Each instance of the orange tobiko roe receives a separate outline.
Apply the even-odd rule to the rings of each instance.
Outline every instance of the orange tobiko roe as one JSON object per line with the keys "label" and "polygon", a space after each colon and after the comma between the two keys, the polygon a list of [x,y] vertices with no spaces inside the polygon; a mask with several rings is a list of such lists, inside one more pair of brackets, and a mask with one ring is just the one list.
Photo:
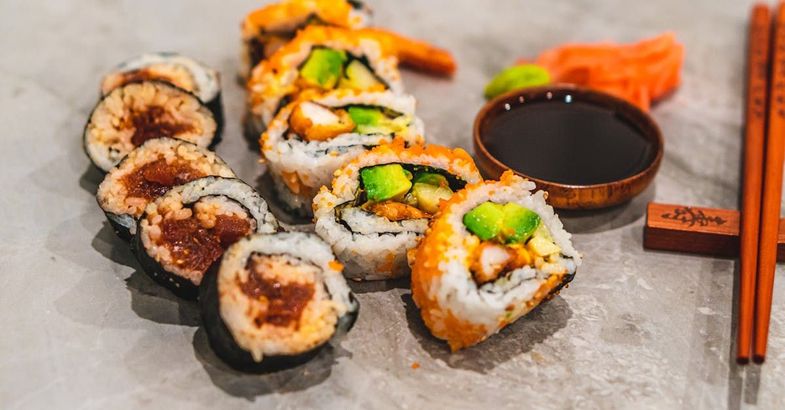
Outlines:
{"label": "orange tobiko roe", "polygon": [[[664,97],[676,89],[680,82],[680,74],[684,58],[684,47],[676,39],[673,33],[668,32],[633,44],[600,43],[596,44],[567,44],[541,53],[534,62],[548,71],[554,83],[570,83],[606,92],[631,102],[647,112],[652,102]],[[532,63],[520,59],[517,63]]]}

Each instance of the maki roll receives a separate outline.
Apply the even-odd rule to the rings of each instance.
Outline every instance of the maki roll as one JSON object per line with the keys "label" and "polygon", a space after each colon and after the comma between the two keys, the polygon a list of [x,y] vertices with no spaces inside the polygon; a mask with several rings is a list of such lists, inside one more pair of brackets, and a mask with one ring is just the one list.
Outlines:
{"label": "maki roll", "polygon": [[321,186],[329,184],[335,170],[361,153],[383,143],[388,143],[397,137],[409,144],[422,143],[423,123],[414,115],[415,99],[411,96],[396,95],[390,92],[357,92],[350,90],[336,90],[325,95],[297,101],[282,109],[276,116],[260,140],[261,154],[267,163],[280,198],[291,209],[302,215],[311,215],[313,198]]}
{"label": "maki roll", "polygon": [[253,70],[247,86],[249,94],[250,127],[258,135],[278,110],[292,101],[305,91],[323,92],[336,89],[350,89],[358,91],[391,91],[400,94],[402,87],[398,65],[399,58],[413,67],[440,75],[451,75],[455,69],[454,59],[449,52],[421,41],[410,39],[387,31],[376,29],[351,30],[342,28],[311,25],[300,31],[293,40],[277,50],[270,58],[259,63]]}
{"label": "maki roll", "polygon": [[565,231],[553,208],[545,203],[546,195],[542,190],[532,194],[535,184],[508,171],[498,180],[469,185],[446,201],[417,248],[412,269],[411,284],[413,298],[425,323],[434,336],[447,341],[453,351],[479,343],[533,309],[571,280],[581,262],[581,257],[570,241],[571,235]]}
{"label": "maki roll", "polygon": [[244,238],[228,248],[220,262],[211,268],[200,288],[200,304],[203,321],[210,344],[216,354],[231,366],[241,371],[262,372],[296,365],[314,356],[328,341],[349,331],[356,319],[359,306],[341,274],[342,265],[337,262],[328,245],[315,235],[301,232],[290,232],[267,235],[257,234]]}
{"label": "maki roll", "polygon": [[137,225],[137,234],[134,238],[134,250],[145,272],[158,282],[183,298],[195,298],[199,284],[210,265],[220,258],[224,250],[241,238],[254,233],[276,233],[278,226],[277,221],[269,211],[266,203],[251,187],[239,180],[212,176],[198,179],[171,189],[167,193],[148,204]]}
{"label": "maki roll", "polygon": [[171,188],[205,176],[235,177],[228,165],[213,152],[184,141],[170,138],[157,138],[148,140],[132,151],[117,165],[108,172],[99,187],[96,196],[98,203],[119,236],[128,240],[136,233],[136,222],[150,202],[167,192]]}
{"label": "maki roll", "polygon": [[323,26],[307,26],[290,42],[276,51],[273,56],[256,66],[248,83],[250,124],[254,135],[258,135],[271,120],[278,110],[294,100],[306,90],[321,92],[337,89],[350,89],[360,91],[381,91],[390,90],[397,93],[402,92],[402,85],[393,48],[390,43],[382,40],[372,32],[364,30],[352,30]]}
{"label": "maki roll", "polygon": [[93,163],[101,170],[108,171],[131,151],[149,139],[160,137],[171,137],[187,141],[204,148],[211,146],[218,139],[216,121],[210,110],[194,95],[182,89],[161,81],[145,81],[136,83],[130,83],[117,87],[104,96],[94,108],[85,127],[83,138],[86,153]]}
{"label": "maki roll", "polygon": [[481,181],[481,176],[470,156],[461,149],[450,149],[436,145],[406,147],[397,139],[393,144],[380,146],[359,156],[336,172],[331,188],[323,187],[314,199],[315,231],[330,244],[341,262],[346,266],[345,276],[357,280],[391,279],[408,274],[407,251],[415,247],[420,236],[424,233],[433,214],[437,212],[440,203],[467,184]]}
{"label": "maki roll", "polygon": [[247,78],[252,68],[261,61],[271,56],[278,49],[295,37],[297,31],[309,25],[316,25],[333,26],[354,29],[364,27],[370,22],[371,12],[362,2],[354,0],[285,0],[258,9],[248,14],[242,24],[242,33],[241,78]]}
{"label": "maki roll", "polygon": [[103,77],[101,84],[102,95],[106,95],[115,88],[129,83],[150,80],[157,80],[166,82],[185,90],[195,95],[210,109],[214,116],[219,130],[223,128],[223,116],[219,75],[217,71],[191,58],[171,52],[162,52],[158,53],[147,53],[128,60],[120,64]]}

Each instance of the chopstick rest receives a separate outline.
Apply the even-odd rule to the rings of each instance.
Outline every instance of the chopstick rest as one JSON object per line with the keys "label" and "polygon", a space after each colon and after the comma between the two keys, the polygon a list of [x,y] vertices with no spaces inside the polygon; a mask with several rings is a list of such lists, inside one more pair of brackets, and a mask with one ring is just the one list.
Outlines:
{"label": "chopstick rest", "polygon": [[[646,249],[678,252],[730,258],[737,257],[739,252],[740,211],[721,209],[657,203],[649,203],[644,231],[644,245]],[[777,259],[785,262],[785,219],[780,219],[777,241]]]}

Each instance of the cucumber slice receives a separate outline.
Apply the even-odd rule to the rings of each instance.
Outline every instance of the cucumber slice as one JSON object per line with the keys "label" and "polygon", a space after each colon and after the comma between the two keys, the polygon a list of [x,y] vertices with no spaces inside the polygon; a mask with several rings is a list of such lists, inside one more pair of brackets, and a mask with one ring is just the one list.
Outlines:
{"label": "cucumber slice", "polygon": [[338,87],[364,91],[369,90],[380,91],[386,88],[383,83],[379,81],[375,74],[364,64],[358,60],[353,60],[346,66],[345,75],[341,80]]}
{"label": "cucumber slice", "polygon": [[413,184],[412,194],[417,200],[417,207],[424,211],[432,214],[438,212],[440,201],[449,199],[454,193],[448,188],[425,183],[419,182]]}

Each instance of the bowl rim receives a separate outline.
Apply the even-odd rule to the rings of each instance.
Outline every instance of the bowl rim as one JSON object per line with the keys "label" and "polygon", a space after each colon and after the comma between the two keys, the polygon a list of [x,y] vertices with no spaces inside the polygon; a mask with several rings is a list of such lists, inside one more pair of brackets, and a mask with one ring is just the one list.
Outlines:
{"label": "bowl rim", "polygon": [[[513,90],[500,95],[486,102],[476,116],[473,125],[473,141],[477,156],[481,155],[499,169],[511,171],[518,175],[531,180],[539,186],[545,187],[549,186],[569,190],[587,190],[600,189],[618,185],[631,183],[637,180],[643,179],[658,169],[664,155],[664,139],[660,128],[652,116],[647,112],[628,101],[603,91],[566,83],[557,83],[547,85]],[[481,137],[481,127],[490,113],[511,98],[529,95],[541,95],[549,92],[573,92],[594,97],[592,101],[586,102],[606,108],[617,109],[621,106],[620,114],[634,124],[640,125],[641,121],[648,129],[641,130],[645,137],[655,143],[655,154],[642,171],[621,179],[595,184],[569,184],[546,180],[523,173],[502,162],[489,152]],[[631,118],[630,112],[639,118]]]}

